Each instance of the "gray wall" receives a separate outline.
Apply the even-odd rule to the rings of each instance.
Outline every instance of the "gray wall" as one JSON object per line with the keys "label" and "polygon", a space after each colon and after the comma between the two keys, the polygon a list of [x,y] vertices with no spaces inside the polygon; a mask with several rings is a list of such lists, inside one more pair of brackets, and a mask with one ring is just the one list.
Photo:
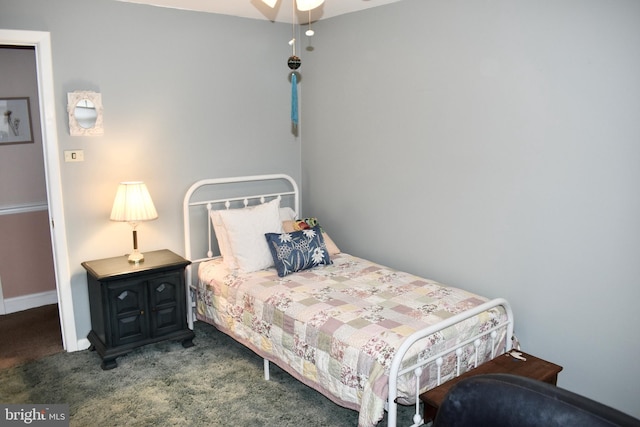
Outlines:
{"label": "gray wall", "polygon": [[640,310],[640,166],[640,2],[596,0],[539,1],[409,0],[316,23],[313,48],[304,65],[305,83],[303,120],[306,124],[302,158],[304,213],[317,216],[343,250],[492,297],[505,297],[514,305],[517,333],[527,351],[564,366],[558,384],[639,416],[640,370],[638,366]]}
{"label": "gray wall", "polygon": [[[85,272],[80,265],[82,261],[130,253],[132,245],[131,229],[127,224],[110,222],[109,216],[118,181],[139,179],[146,182],[159,214],[159,219],[139,226],[139,244],[142,252],[164,248],[183,254],[182,197],[192,182],[203,178],[281,172],[300,178],[300,140],[290,132],[290,88],[286,60],[290,54],[290,26],[254,20],[123,3],[111,0],[0,0],[0,28],[51,32],[51,37],[60,151],[71,149],[84,149],[84,163],[62,163],[62,183],[77,337],[85,338],[90,329],[90,322]],[[69,135],[66,108],[67,91],[92,90],[102,93],[105,132],[103,137],[73,137]]]}

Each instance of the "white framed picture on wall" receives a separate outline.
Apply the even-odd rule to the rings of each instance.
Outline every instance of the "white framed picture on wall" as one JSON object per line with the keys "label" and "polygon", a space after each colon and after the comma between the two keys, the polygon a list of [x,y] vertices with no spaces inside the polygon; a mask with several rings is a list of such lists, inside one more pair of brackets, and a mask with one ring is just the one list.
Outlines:
{"label": "white framed picture on wall", "polygon": [[0,98],[0,144],[10,144],[33,143],[33,139],[31,123],[30,104],[28,97],[17,97],[15,98]]}

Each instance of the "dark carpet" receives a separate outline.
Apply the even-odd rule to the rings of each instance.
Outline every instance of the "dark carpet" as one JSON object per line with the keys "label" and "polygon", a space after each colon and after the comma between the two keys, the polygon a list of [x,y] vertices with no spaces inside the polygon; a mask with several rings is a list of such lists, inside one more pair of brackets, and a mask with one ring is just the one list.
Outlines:
{"label": "dark carpet", "polygon": [[[69,403],[71,426],[327,426],[357,426],[357,412],[340,407],[295,379],[271,363],[271,381],[264,381],[262,359],[211,326],[197,321],[194,330],[196,334],[194,347],[184,349],[178,342],[163,342],[139,348],[117,359],[118,368],[104,372],[100,367],[100,358],[96,353],[88,350],[70,353],[63,352],[31,362],[0,371],[0,403]],[[380,425],[386,425],[385,419]]]}
{"label": "dark carpet", "polygon": [[0,370],[15,366],[63,351],[61,330],[57,303],[0,316]]}

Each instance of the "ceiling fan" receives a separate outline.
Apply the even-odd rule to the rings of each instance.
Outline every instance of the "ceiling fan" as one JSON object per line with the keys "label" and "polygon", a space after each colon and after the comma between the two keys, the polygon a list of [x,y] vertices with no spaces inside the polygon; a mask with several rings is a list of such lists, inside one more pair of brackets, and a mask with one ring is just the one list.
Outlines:
{"label": "ceiling fan", "polygon": [[[298,10],[303,11],[309,11],[323,4],[325,0],[295,0],[296,5]],[[269,6],[269,7],[274,8],[278,0],[263,0],[261,1]]]}

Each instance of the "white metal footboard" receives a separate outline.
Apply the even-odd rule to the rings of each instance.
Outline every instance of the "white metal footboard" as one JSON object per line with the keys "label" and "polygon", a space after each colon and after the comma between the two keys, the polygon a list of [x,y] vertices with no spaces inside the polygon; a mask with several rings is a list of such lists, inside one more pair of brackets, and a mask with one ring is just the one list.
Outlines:
{"label": "white metal footboard", "polygon": [[[398,378],[404,375],[415,375],[416,380],[415,401],[415,412],[411,427],[419,426],[424,423],[420,409],[420,378],[423,367],[435,361],[437,368],[437,385],[441,384],[441,367],[444,356],[456,353],[456,376],[460,375],[460,369],[462,348],[473,344],[475,348],[475,356],[474,367],[478,367],[478,348],[482,338],[489,336],[491,344],[491,358],[511,350],[514,324],[512,309],[505,299],[499,298],[487,302],[472,309],[459,313],[444,321],[423,330],[415,332],[404,341],[395,354],[391,364],[389,377],[388,414],[388,427],[395,427],[397,423]],[[497,307],[503,307],[507,316],[506,321],[497,325],[466,341],[460,343],[454,347],[423,360],[419,360],[411,366],[402,366],[403,361],[409,349],[418,341],[453,325]],[[504,337],[504,349],[496,349],[500,342],[497,331],[506,328],[506,333]]]}

